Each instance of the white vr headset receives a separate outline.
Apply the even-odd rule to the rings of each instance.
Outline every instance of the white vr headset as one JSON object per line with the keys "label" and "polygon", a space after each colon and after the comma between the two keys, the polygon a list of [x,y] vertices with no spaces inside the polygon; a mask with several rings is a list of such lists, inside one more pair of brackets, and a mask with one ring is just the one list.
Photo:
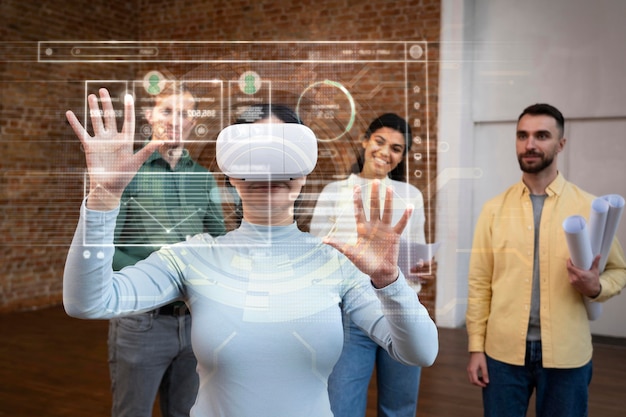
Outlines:
{"label": "white vr headset", "polygon": [[248,123],[228,126],[219,133],[216,144],[216,157],[217,163],[222,172],[229,177],[251,181],[272,180],[289,180],[305,176],[312,172],[317,162],[317,140],[312,130],[304,125],[293,123]]}

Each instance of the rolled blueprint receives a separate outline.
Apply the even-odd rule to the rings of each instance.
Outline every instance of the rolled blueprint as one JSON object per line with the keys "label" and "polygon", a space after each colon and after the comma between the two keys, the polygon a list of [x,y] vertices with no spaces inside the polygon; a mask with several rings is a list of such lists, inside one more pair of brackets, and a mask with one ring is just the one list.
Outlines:
{"label": "rolled blueprint", "polygon": [[594,255],[593,255],[591,243],[585,219],[583,216],[575,215],[565,219],[563,225],[570,254],[573,264],[579,268],[587,270],[590,269],[593,262]]}
{"label": "rolled blueprint", "polygon": [[[563,222],[563,226],[571,258],[574,265],[582,269],[590,269],[595,256],[600,255],[599,270],[600,274],[604,271],[611,245],[614,239],[626,203],[622,196],[615,194],[609,194],[595,199],[592,203],[588,229],[583,216],[570,216]],[[596,320],[602,313],[602,305],[594,302],[583,296],[589,320]]]}
{"label": "rolled blueprint", "polygon": [[591,251],[594,256],[601,253],[603,236],[609,211],[609,202],[602,198],[597,198],[592,202],[592,206],[589,221],[589,235],[591,246]]}
{"label": "rolled blueprint", "polygon": [[[576,267],[587,270],[590,269],[593,262],[594,256],[592,251],[589,233],[586,226],[586,222],[583,216],[576,215],[568,217],[563,221],[563,228],[566,235],[566,239],[572,262]],[[590,320],[595,320],[601,316],[602,312],[602,304],[591,301],[588,297],[583,296],[588,318]]]}
{"label": "rolled blueprint", "polygon": [[608,203],[608,212],[603,234],[601,248],[599,253],[602,255],[599,268],[600,272],[604,271],[611,245],[615,236],[625,205],[625,201],[622,196],[615,194],[612,194],[599,197]]}

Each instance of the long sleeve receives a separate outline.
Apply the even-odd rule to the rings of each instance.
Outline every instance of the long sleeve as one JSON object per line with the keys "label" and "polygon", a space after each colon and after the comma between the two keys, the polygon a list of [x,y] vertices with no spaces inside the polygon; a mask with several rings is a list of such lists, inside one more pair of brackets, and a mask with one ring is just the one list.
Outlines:
{"label": "long sleeve", "polygon": [[490,221],[492,214],[486,207],[480,215],[475,228],[469,271],[468,305],[466,313],[466,323],[469,340],[469,352],[484,352],[487,321],[490,312],[491,292],[491,283],[493,272],[493,258],[490,230]]}
{"label": "long sleeve", "polygon": [[[403,195],[407,197],[400,197],[400,199],[406,199],[407,203],[412,205],[414,209],[411,217],[407,226],[407,231],[405,234],[410,242],[422,243],[426,243],[425,233],[424,229],[425,225],[425,214],[423,197],[420,191],[410,184],[394,182],[394,187],[397,191],[401,187],[405,188]],[[402,204],[400,207],[403,209],[407,204]]]}
{"label": "long sleeve", "polygon": [[212,175],[206,175],[205,185],[209,198],[207,204],[206,212],[203,220],[204,228],[204,232],[208,233],[212,236],[215,237],[223,235],[226,231],[225,223],[222,208],[222,203],[219,190],[215,181]]}
{"label": "long sleeve", "polygon": [[220,193],[213,175],[205,168],[195,162],[188,156],[181,159],[173,170],[156,151],[141,167],[133,179],[125,189],[121,199],[114,239],[116,249],[113,261],[113,270],[120,270],[126,266],[135,264],[163,246],[176,243],[198,234],[207,233],[214,237],[225,234],[225,228]]}
{"label": "long sleeve", "polygon": [[66,262],[63,283],[63,302],[68,315],[80,318],[107,318],[131,314],[137,312],[149,310],[180,298],[182,294],[179,277],[162,256],[154,254],[147,260],[140,263],[142,267],[127,267],[123,271],[114,273],[112,267],[112,261],[114,250],[113,240],[115,224],[118,209],[105,212],[88,210],[83,203],[81,210],[81,216]]}
{"label": "long sleeve", "polygon": [[602,290],[599,296],[594,299],[594,301],[605,301],[616,295],[620,294],[623,288],[626,287],[626,263],[623,250],[616,236],[609,252],[606,266],[603,272],[600,276],[600,280],[602,285]]}
{"label": "long sleeve", "polygon": [[390,356],[404,364],[420,366],[429,366],[433,364],[438,353],[438,331],[426,308],[420,303],[418,298],[401,273],[395,282],[381,289],[374,289],[368,280],[360,280],[348,290],[344,298],[344,311],[356,325],[369,335],[378,344],[389,352]]}
{"label": "long sleeve", "polygon": [[[543,366],[550,368],[569,368],[582,366],[591,359],[593,350],[589,323],[582,295],[569,283],[566,263],[570,255],[561,222],[569,216],[589,213],[594,196],[568,182],[560,174],[547,188],[539,226],[539,239],[536,243],[532,203],[529,190],[521,181],[511,186],[504,192],[485,203],[475,228],[468,278],[468,303],[466,315],[469,351],[485,352],[492,358],[514,365],[523,365],[530,318],[535,265],[539,269],[540,323]],[[603,301],[620,292],[626,283],[626,272],[623,252],[616,239],[611,249],[605,271],[600,276],[603,291],[594,301]],[[534,260],[535,244],[539,252],[538,260]]]}
{"label": "long sleeve", "polygon": [[[121,199],[122,203],[119,208],[117,216],[114,237],[114,242],[118,242],[124,231],[126,224],[126,220],[128,216],[129,208],[128,203],[131,193],[132,186],[136,183],[132,182],[131,183],[124,192]],[[113,270],[119,270],[128,265],[132,265],[144,258],[136,253],[129,253],[124,246],[121,247],[116,245],[116,246],[113,258]]]}

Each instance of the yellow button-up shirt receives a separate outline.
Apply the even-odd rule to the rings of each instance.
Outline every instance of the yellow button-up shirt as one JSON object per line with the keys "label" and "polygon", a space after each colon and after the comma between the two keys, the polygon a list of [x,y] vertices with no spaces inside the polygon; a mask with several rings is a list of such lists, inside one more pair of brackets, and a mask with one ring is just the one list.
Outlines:
{"label": "yellow button-up shirt", "polygon": [[[534,230],[533,211],[529,189],[520,182],[485,204],[476,225],[470,262],[468,304],[466,319],[470,352],[484,352],[496,360],[515,365],[524,365],[526,338],[530,312],[533,272]],[[594,196],[566,181],[559,173],[557,178],[549,185],[541,217],[539,240],[540,300],[540,316],[543,366],[551,368],[573,368],[582,366],[590,360],[592,355],[591,333],[582,295],[569,284],[566,262],[570,256],[562,224],[567,217],[578,214],[588,217]],[[602,291],[595,301],[603,301],[619,293],[626,285],[626,264],[622,248],[616,238],[612,244],[604,272],[600,276]]]}

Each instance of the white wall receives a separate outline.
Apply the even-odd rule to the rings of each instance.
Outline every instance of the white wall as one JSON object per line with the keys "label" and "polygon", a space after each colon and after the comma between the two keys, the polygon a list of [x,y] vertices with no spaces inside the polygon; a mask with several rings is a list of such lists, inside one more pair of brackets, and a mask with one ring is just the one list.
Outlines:
{"label": "white wall", "polygon": [[[525,0],[443,0],[439,109],[439,137],[440,141],[438,177],[438,240],[444,241],[444,250],[438,255],[439,265],[437,307],[437,322],[446,328],[463,325],[467,293],[467,269],[473,226],[483,203],[520,178],[514,147],[515,121],[525,106],[539,102],[547,102],[559,108],[566,115],[566,151],[560,156],[559,167],[568,180],[597,195],[616,193],[626,196],[626,83],[623,79],[626,69],[626,26],[622,22],[626,12],[626,0]],[[605,302],[603,316],[591,325],[595,334],[626,337],[626,294]],[[626,217],[617,232],[621,242],[626,244]]]}

